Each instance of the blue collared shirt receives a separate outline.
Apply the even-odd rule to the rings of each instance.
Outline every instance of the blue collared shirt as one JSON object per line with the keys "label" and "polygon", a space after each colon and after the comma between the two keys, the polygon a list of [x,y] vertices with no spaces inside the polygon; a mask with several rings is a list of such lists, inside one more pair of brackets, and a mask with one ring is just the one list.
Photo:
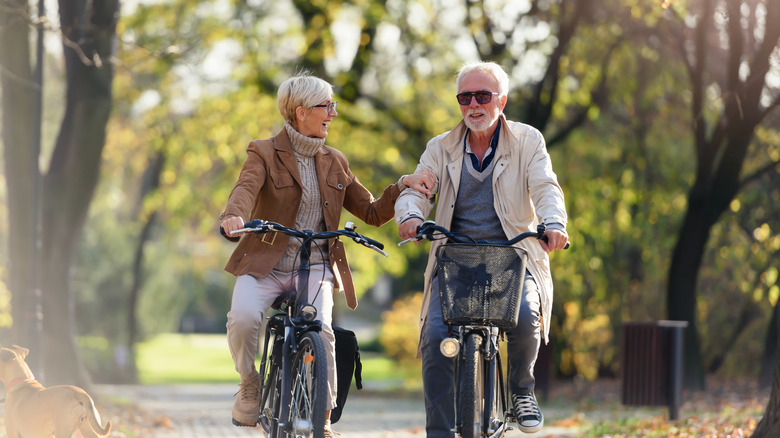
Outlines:
{"label": "blue collared shirt", "polygon": [[476,170],[480,173],[486,169],[495,157],[495,152],[497,148],[501,124],[499,123],[496,128],[490,142],[490,145],[483,158],[481,167],[478,157],[470,150],[467,139],[471,129],[467,129],[464,138],[464,151],[470,156],[473,167]]}

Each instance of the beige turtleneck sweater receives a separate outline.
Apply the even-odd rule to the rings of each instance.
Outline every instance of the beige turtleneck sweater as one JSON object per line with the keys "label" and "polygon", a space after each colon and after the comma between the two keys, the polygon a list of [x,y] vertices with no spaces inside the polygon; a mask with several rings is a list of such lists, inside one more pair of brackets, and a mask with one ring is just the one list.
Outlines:
{"label": "beige turtleneck sweater", "polygon": [[[309,229],[315,232],[321,232],[325,230],[322,207],[322,202],[316,172],[314,156],[324,145],[326,139],[307,137],[301,134],[286,121],[284,127],[291,141],[301,178],[303,192],[300,206],[295,221],[294,228],[301,230]],[[292,272],[297,266],[299,260],[296,259],[301,243],[297,238],[291,238],[285,253],[274,268],[283,272]],[[311,246],[310,265],[328,263],[328,249],[326,240],[318,240]]]}

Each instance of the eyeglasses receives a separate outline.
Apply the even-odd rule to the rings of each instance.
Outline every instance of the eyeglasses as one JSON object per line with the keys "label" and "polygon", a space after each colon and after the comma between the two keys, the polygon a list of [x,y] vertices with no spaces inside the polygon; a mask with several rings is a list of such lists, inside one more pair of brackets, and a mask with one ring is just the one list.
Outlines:
{"label": "eyeglasses", "polygon": [[334,101],[327,104],[323,104],[313,105],[312,108],[317,107],[327,108],[328,113],[336,113],[338,101]]}
{"label": "eyeglasses", "polygon": [[475,92],[466,92],[460,93],[456,95],[459,105],[465,106],[470,104],[472,100],[472,96],[475,97],[478,104],[485,104],[489,103],[494,95],[498,95],[499,93],[492,92],[486,91],[479,91]]}

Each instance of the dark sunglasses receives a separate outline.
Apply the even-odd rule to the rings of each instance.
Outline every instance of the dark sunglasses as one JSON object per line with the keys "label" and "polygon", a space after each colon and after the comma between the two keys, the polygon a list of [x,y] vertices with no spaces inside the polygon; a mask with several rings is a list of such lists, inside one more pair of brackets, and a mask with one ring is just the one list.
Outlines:
{"label": "dark sunglasses", "polygon": [[456,96],[459,104],[464,106],[470,104],[472,100],[472,96],[475,98],[478,104],[486,104],[490,102],[493,95],[498,95],[498,93],[486,91],[478,91],[476,92],[465,92],[457,94]]}

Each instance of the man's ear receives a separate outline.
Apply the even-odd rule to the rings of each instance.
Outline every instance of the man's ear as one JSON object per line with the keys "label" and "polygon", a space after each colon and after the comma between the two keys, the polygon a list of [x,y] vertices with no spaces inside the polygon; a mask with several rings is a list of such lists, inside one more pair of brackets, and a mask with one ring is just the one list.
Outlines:
{"label": "man's ear", "polygon": [[500,97],[500,110],[503,111],[508,99],[508,96],[506,95]]}

